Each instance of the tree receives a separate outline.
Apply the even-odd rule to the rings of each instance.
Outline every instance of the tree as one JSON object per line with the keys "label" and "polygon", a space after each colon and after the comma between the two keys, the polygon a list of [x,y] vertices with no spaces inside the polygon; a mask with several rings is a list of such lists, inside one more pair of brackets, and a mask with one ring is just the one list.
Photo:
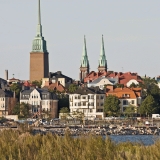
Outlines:
{"label": "tree", "polygon": [[110,95],[106,97],[104,104],[104,110],[106,114],[113,116],[117,115],[120,111],[120,105],[119,107],[120,102],[117,96],[113,95]]}
{"label": "tree", "polygon": [[13,109],[13,113],[12,111],[13,115],[20,115],[20,104],[18,102],[14,108]]}
{"label": "tree", "polygon": [[60,109],[61,117],[62,119],[66,119],[66,118],[69,114],[69,108],[68,107],[64,107]]}
{"label": "tree", "polygon": [[28,118],[30,115],[29,109],[30,110],[29,104],[23,103],[19,104],[21,103],[17,103],[13,110],[13,115],[18,115],[18,117],[24,118]]}
{"label": "tree", "polygon": [[42,82],[42,80],[39,81],[35,80],[36,81],[32,81],[32,85],[37,86],[39,88],[41,88]]}
{"label": "tree", "polygon": [[133,116],[133,115],[135,112],[136,107],[132,105],[129,105],[129,107],[128,105],[124,111],[124,113],[128,116],[134,117]]}
{"label": "tree", "polygon": [[148,95],[142,103],[140,107],[140,114],[150,115],[151,114],[155,112],[157,108],[158,108],[156,103],[152,95]]}
{"label": "tree", "polygon": [[124,84],[120,84],[118,83],[114,86],[117,88],[124,88]]}
{"label": "tree", "polygon": [[130,86],[130,88],[136,88],[138,85],[134,83],[133,82]]}
{"label": "tree", "polygon": [[16,83],[15,83],[11,85],[10,88],[11,91],[16,93],[16,96],[19,100],[20,92],[22,90],[22,86],[20,84]]}
{"label": "tree", "polygon": [[60,113],[69,113],[69,108],[68,107],[64,107],[60,109]]}
{"label": "tree", "polygon": [[58,102],[58,106],[59,112],[61,108],[65,107],[69,108],[69,96],[65,94],[59,94],[58,96],[57,94]]}
{"label": "tree", "polygon": [[78,86],[75,84],[70,84],[69,87],[69,92],[73,93],[74,92],[78,89]]}
{"label": "tree", "polygon": [[29,110],[30,110],[29,104],[23,103],[21,103],[20,106],[20,115],[24,118],[28,118],[30,114]]}
{"label": "tree", "polygon": [[[72,116],[77,119],[81,121],[81,124],[84,118],[84,113],[80,111],[76,110],[77,111],[73,111]],[[88,117],[87,118],[88,120]]]}

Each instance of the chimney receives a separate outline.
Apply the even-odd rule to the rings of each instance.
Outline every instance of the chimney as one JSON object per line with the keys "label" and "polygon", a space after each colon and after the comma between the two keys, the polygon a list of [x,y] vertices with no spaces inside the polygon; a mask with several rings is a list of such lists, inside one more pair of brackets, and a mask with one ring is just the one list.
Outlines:
{"label": "chimney", "polygon": [[22,86],[22,90],[25,90],[25,86],[23,84]]}
{"label": "chimney", "polygon": [[5,70],[5,79],[7,82],[8,78],[8,70]]}
{"label": "chimney", "polygon": [[61,71],[57,71],[57,74],[60,75],[63,73]]}

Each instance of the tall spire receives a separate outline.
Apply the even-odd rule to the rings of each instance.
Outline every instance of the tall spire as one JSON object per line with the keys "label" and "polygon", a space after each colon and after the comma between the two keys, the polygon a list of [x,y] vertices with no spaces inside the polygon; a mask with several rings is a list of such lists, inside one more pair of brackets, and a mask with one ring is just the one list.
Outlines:
{"label": "tall spire", "polygon": [[37,2],[39,2],[38,7],[38,24],[41,24],[41,15],[40,4],[40,0]]}
{"label": "tall spire", "polygon": [[89,67],[89,62],[87,54],[86,41],[85,35],[84,37],[84,42],[82,55],[81,62],[81,67]]}
{"label": "tall spire", "polygon": [[84,37],[84,42],[82,55],[80,69],[80,81],[83,82],[85,77],[89,74],[89,62],[87,54],[86,41],[85,35]]}
{"label": "tall spire", "polygon": [[105,52],[104,45],[104,41],[103,36],[102,34],[102,39],[101,48],[99,62],[99,68],[102,68],[100,67],[105,68],[106,72],[107,70],[107,62]]}
{"label": "tall spire", "polygon": [[87,55],[86,43],[86,39],[84,34],[84,40],[83,51],[82,55],[84,56]]}
{"label": "tall spire", "polygon": [[41,18],[41,11],[40,4],[40,0],[38,0],[38,19],[37,32],[37,36],[42,36],[42,31]]}
{"label": "tall spire", "polygon": [[102,34],[102,40],[101,47],[101,51],[100,55],[104,55],[105,56],[104,41],[103,36]]}
{"label": "tall spire", "polygon": [[47,52],[47,48],[46,41],[45,42],[43,35],[42,37],[42,32],[41,17],[41,9],[40,5],[41,7],[40,2],[40,0],[38,0],[38,20],[37,31],[36,36],[33,41],[32,47],[32,51],[35,52]]}

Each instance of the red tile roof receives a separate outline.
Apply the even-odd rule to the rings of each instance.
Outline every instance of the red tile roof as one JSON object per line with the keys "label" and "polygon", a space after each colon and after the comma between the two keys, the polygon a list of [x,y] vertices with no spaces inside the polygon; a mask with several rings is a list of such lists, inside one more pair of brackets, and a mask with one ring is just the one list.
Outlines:
{"label": "red tile roof", "polygon": [[142,80],[140,76],[136,73],[126,72],[127,73],[117,72],[109,72],[111,71],[106,72],[106,71],[102,73],[103,72],[95,72],[93,71],[91,72],[85,77],[84,82],[89,82],[87,81],[91,82],[96,79],[103,76],[113,78],[118,78],[119,82],[119,84],[123,84],[125,87],[126,85],[129,81],[133,79],[139,82],[142,82]]}
{"label": "red tile roof", "polygon": [[52,83],[48,85],[50,86],[45,86],[49,89],[54,90],[62,92],[65,91],[65,87],[61,84],[57,82],[58,83]]}
{"label": "red tile roof", "polygon": [[[121,98],[124,99],[135,99],[137,97],[141,97],[141,90],[143,89],[139,88],[129,88],[125,87],[123,88],[116,88],[107,92],[106,93],[107,97],[109,95],[114,95],[121,99]],[[130,95],[125,97],[126,96],[123,95]]]}

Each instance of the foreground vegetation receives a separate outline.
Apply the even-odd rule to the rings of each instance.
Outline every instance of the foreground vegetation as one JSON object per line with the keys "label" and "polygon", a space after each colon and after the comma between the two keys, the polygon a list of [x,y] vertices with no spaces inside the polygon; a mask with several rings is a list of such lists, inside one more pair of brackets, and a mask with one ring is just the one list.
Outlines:
{"label": "foreground vegetation", "polygon": [[160,146],[160,141],[155,142],[155,144],[151,146],[145,146],[141,144],[127,142],[125,143],[121,143],[117,144],[113,142],[108,138],[105,140],[101,137],[94,136],[75,138],[70,137],[67,133],[65,137],[54,136],[51,134],[43,135],[36,135],[34,136],[27,132],[26,133],[22,133],[19,131],[5,130],[0,132],[0,160],[100,160],[104,159],[109,160],[132,160],[130,159],[139,160],[160,160],[160,154],[159,150]]}

